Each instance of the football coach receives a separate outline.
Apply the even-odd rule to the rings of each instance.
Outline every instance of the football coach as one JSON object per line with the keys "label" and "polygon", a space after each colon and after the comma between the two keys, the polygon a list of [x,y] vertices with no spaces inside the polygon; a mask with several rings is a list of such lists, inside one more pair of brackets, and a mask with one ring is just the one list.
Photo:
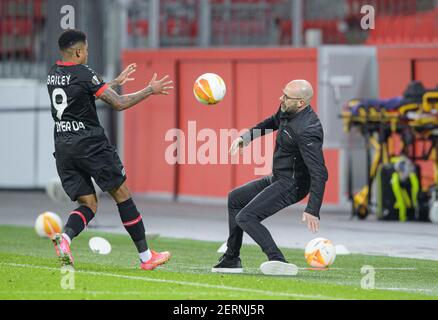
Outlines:
{"label": "football coach", "polygon": [[314,233],[318,232],[319,226],[319,214],[328,175],[324,160],[322,148],[323,142],[323,128],[317,115],[313,110],[310,104],[313,94],[312,84],[305,80],[293,80],[284,87],[280,99],[281,103],[277,112],[254,127],[233,142],[230,149],[232,155],[247,145],[254,139],[272,131],[277,131],[276,141],[273,158],[273,165],[272,174],[250,182],[231,191],[228,196],[228,210],[229,236],[227,242],[227,251],[219,260],[218,264],[212,268],[212,272],[237,273],[243,272],[240,256],[243,235],[244,231],[258,244],[269,260],[259,267],[264,274],[283,275],[291,275],[296,274],[296,266],[288,262],[277,246],[267,228],[261,222],[281,210],[303,199],[306,195],[310,194],[307,206],[302,216],[302,222],[306,222],[310,231]]}

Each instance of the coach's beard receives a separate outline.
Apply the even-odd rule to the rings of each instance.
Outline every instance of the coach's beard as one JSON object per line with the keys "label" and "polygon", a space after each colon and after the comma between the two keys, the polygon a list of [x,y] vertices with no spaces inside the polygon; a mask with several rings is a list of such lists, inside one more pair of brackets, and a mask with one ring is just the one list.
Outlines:
{"label": "coach's beard", "polygon": [[290,114],[294,114],[298,112],[299,107],[298,105],[290,106],[288,109],[282,102],[280,106],[282,111],[282,112]]}

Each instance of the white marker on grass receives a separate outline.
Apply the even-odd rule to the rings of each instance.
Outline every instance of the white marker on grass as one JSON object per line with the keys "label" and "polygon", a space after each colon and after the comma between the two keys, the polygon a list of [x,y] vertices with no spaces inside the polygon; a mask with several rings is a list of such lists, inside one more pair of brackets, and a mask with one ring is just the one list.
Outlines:
{"label": "white marker on grass", "polygon": [[227,242],[225,242],[218,248],[217,253],[225,253],[227,250]]}
{"label": "white marker on grass", "polygon": [[89,246],[91,250],[95,253],[101,254],[105,255],[110,253],[111,251],[111,246],[109,242],[105,239],[101,237],[94,237],[89,240]]}

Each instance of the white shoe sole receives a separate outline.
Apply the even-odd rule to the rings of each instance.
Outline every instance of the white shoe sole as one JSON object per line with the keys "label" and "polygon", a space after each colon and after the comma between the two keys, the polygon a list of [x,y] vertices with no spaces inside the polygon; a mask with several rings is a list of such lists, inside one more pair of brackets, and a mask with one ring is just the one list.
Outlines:
{"label": "white shoe sole", "polygon": [[263,274],[270,275],[280,275],[293,276],[297,274],[298,272],[298,267],[295,265],[290,263],[286,263],[278,261],[268,261],[266,262],[265,262],[260,265],[260,269]]}
{"label": "white shoe sole", "polygon": [[213,268],[212,267],[211,272],[216,273],[233,273],[231,274],[243,273],[243,268]]}

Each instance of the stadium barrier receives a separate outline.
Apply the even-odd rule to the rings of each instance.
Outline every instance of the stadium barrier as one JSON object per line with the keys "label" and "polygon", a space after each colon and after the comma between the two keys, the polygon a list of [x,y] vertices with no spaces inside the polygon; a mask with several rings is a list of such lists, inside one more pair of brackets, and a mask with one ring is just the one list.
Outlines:
{"label": "stadium barrier", "polygon": [[[154,97],[144,102],[139,106],[124,113],[122,152],[129,179],[129,186],[135,193],[160,195],[168,198],[215,200],[223,201],[230,190],[257,177],[255,168],[271,167],[272,150],[266,149],[269,154],[262,154],[263,166],[256,160],[249,164],[223,164],[221,156],[221,140],[217,141],[217,164],[188,161],[189,130],[195,125],[195,154],[209,140],[205,135],[199,139],[201,129],[210,128],[219,135],[220,129],[242,129],[250,127],[276,111],[282,88],[289,80],[303,78],[308,80],[314,85],[315,93],[312,103],[314,110],[318,112],[323,123],[330,121],[350,97],[342,91],[342,87],[328,87],[323,90],[341,91],[339,106],[326,103],[318,95],[326,80],[321,65],[321,54],[330,47],[325,46],[318,48],[222,49],[200,49],[125,50],[122,58],[124,66],[135,61],[138,65],[136,81],[128,83],[124,89],[127,93],[141,89],[150,79],[153,72],[157,72],[159,76],[169,74],[176,84],[176,90],[169,97]],[[371,47],[366,50],[376,50],[370,55],[379,68],[375,75],[353,81],[358,88],[353,94],[365,94],[359,89],[377,85],[381,98],[400,95],[408,82],[415,79],[424,81],[425,85],[435,86],[433,76],[438,70],[437,48],[413,47]],[[345,146],[339,142],[343,137],[332,134],[330,129],[329,142],[325,144],[324,153],[329,174],[324,201],[325,206],[347,206],[344,150]],[[227,95],[220,104],[213,106],[204,106],[196,102],[192,92],[193,84],[197,77],[204,72],[213,72],[222,76],[227,86]],[[185,163],[175,164],[166,162],[165,153],[176,138],[166,141],[165,136],[173,129],[180,129],[185,135],[179,142],[185,144]],[[361,49],[348,47],[345,52],[352,57]],[[362,74],[373,73],[368,69],[360,69]],[[424,163],[425,171],[430,170],[430,163]],[[353,60],[344,72],[355,66]],[[262,148],[269,140],[261,142]]]}

